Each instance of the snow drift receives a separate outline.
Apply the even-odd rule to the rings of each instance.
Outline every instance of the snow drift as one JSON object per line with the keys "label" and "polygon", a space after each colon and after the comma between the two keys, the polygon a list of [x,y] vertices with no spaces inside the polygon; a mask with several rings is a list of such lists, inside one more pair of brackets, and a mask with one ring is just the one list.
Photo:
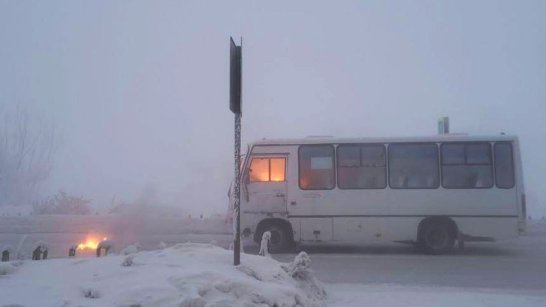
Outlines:
{"label": "snow drift", "polygon": [[241,265],[236,267],[232,265],[232,252],[210,244],[184,243],[162,250],[138,252],[130,255],[130,266],[126,256],[111,256],[99,258],[65,259],[54,259],[37,262],[26,261],[20,269],[0,279],[0,304],[16,304],[28,306],[210,306],[325,306],[326,294],[323,287],[314,277],[309,268],[310,258],[304,253],[299,254],[293,263],[283,264],[271,258],[242,254]]}

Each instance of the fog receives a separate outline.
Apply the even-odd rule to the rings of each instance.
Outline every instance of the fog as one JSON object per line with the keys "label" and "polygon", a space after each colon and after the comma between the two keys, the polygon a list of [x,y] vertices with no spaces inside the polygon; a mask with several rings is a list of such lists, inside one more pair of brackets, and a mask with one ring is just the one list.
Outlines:
{"label": "fog", "polygon": [[232,174],[233,114],[228,110],[229,36],[243,37],[243,143],[265,138],[329,135],[339,137],[376,136],[411,136],[435,134],[437,117],[450,116],[452,132],[476,134],[514,134],[520,136],[529,214],[535,217],[546,215],[546,191],[543,186],[546,131],[543,120],[546,109],[546,1],[455,1],[448,3],[424,1],[417,5],[408,2],[386,3],[379,1],[318,2],[189,1],[0,1],[0,107],[8,110],[22,105],[30,114],[55,122],[60,142],[47,191],[53,193],[60,189],[92,199],[96,208],[108,208],[113,201],[134,201],[145,198],[147,202],[175,206],[191,214],[226,212],[227,191]]}

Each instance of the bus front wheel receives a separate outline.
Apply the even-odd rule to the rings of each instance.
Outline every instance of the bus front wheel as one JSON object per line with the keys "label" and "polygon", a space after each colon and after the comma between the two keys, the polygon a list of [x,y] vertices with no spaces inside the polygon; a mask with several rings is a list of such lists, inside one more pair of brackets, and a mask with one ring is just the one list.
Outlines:
{"label": "bus front wheel", "polygon": [[422,228],[420,234],[419,244],[425,253],[435,255],[448,253],[453,248],[455,240],[455,235],[452,230],[449,224],[437,221],[433,221],[425,224]]}

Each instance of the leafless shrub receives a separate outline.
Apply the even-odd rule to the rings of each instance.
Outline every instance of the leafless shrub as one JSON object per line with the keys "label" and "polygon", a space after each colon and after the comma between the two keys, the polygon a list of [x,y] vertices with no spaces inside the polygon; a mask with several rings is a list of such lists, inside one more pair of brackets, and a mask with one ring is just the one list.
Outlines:
{"label": "leafless shrub", "polygon": [[55,127],[35,117],[31,117],[29,113],[22,106],[17,106],[14,110],[0,109],[0,205],[10,205],[15,206],[29,204],[39,198],[40,187],[50,175],[53,165],[53,158],[57,148]]}
{"label": "leafless shrub", "polygon": [[80,197],[70,195],[60,190],[58,193],[44,200],[37,202],[33,203],[33,213],[38,215],[53,214],[64,214],[85,215],[90,214],[91,211],[89,205],[91,201]]}

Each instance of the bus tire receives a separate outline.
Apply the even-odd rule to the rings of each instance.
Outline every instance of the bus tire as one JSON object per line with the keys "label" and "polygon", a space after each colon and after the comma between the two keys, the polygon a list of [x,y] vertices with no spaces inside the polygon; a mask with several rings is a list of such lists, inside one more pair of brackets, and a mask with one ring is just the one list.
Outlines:
{"label": "bus tire", "polygon": [[267,231],[271,232],[271,236],[268,247],[269,252],[273,254],[284,252],[286,252],[291,245],[292,241],[290,228],[282,223],[274,222],[272,223],[267,223],[260,227],[260,230],[258,238],[262,238],[263,234]]}
{"label": "bus tire", "polygon": [[431,221],[422,225],[419,236],[419,244],[423,251],[427,254],[437,255],[444,254],[450,252],[454,245],[455,241],[455,234],[453,230],[451,225],[443,221]]}

